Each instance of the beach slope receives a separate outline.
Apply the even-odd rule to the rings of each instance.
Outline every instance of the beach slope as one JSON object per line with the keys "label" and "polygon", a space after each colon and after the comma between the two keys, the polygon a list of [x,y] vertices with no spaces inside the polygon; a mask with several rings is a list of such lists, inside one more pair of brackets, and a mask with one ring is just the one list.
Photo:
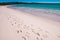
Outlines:
{"label": "beach slope", "polygon": [[21,11],[18,11],[14,9],[7,8],[7,6],[0,6],[0,40],[60,40],[60,22],[56,22],[51,20],[45,19],[44,18],[35,16]]}

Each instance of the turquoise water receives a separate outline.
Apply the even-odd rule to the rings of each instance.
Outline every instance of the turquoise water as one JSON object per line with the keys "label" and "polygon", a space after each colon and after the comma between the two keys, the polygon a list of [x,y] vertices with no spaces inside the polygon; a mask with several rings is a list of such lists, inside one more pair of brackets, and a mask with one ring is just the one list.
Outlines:
{"label": "turquoise water", "polygon": [[[47,3],[49,4],[46,3],[44,4],[20,4],[12,5],[12,7],[10,7],[21,11],[27,12],[31,14],[32,14],[36,15],[34,14],[39,15],[41,12],[47,14],[45,13],[49,14],[58,15],[60,16],[60,4],[55,3],[55,4],[50,3],[52,4]],[[38,9],[39,9],[39,10],[38,11]]]}
{"label": "turquoise water", "polygon": [[[33,15],[46,18],[56,21],[59,21],[60,23],[60,4],[18,4],[14,5],[11,5],[13,6],[9,8],[12,8],[16,10],[26,12]],[[47,14],[48,14],[48,15],[47,16]]]}
{"label": "turquoise water", "polygon": [[19,4],[12,6],[15,7],[28,7],[33,8],[44,9],[49,9],[60,10],[60,4],[55,3],[55,4],[50,3],[52,4],[46,3],[48,4]]}

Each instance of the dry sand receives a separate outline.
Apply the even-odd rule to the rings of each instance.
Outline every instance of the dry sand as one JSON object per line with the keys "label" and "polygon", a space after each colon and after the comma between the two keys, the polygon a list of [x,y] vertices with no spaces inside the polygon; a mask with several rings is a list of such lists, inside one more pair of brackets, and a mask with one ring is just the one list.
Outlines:
{"label": "dry sand", "polygon": [[8,6],[0,6],[0,40],[60,40],[60,22],[56,22],[49,19],[49,20],[41,17],[37,17],[27,13],[19,11],[12,9],[6,7]]}

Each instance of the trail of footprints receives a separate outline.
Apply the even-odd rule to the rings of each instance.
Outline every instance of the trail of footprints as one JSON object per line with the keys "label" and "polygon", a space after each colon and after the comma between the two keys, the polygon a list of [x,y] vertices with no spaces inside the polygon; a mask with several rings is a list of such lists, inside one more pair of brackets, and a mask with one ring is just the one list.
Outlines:
{"label": "trail of footprints", "polygon": [[[16,17],[14,16],[8,16],[8,20],[12,27],[16,27],[16,28],[19,28],[16,31],[17,34],[19,34],[23,40],[48,40],[49,37],[49,32],[47,31],[42,30],[41,28],[37,28],[37,29],[32,28],[32,26],[35,26],[33,24],[28,25],[24,23],[24,21],[19,18]],[[23,35],[20,35],[20,34],[23,34]],[[60,38],[60,36],[58,36]],[[37,30],[35,31],[35,30]],[[23,35],[25,35],[23,36]],[[19,39],[18,39],[19,40]]]}

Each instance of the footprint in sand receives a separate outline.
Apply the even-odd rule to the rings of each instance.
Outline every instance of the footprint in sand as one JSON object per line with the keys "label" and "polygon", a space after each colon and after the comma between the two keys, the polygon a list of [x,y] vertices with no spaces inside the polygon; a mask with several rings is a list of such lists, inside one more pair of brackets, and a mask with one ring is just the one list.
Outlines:
{"label": "footprint in sand", "polygon": [[19,20],[21,19],[14,16],[9,16],[8,19],[10,24],[13,26],[15,25],[16,26],[19,24],[21,24],[22,20]]}
{"label": "footprint in sand", "polygon": [[37,37],[36,38],[37,40],[41,40]]}
{"label": "footprint in sand", "polygon": [[[29,36],[31,33],[29,33],[30,32],[29,30],[31,30],[32,33],[34,34],[37,35],[36,40],[43,40],[43,39],[47,39],[48,37],[47,33],[50,33],[48,31],[43,32],[44,30],[42,32],[42,29],[41,28],[33,29],[32,27],[34,26],[32,23],[30,26],[22,23],[22,20],[18,19],[17,17],[13,17],[13,16],[8,17],[8,19],[11,24],[13,27],[14,25],[19,28],[22,27],[24,28],[21,30],[20,28],[19,30],[17,29],[17,31],[16,31],[19,34],[19,33],[23,33],[23,31],[22,31],[23,29],[27,29],[28,30],[28,32],[26,32],[26,34],[23,34],[27,36],[27,38],[23,36],[22,37],[24,40],[27,40],[27,38],[30,38],[31,36]],[[60,38],[60,35],[59,38]],[[27,31],[25,30],[25,31]],[[35,30],[37,30],[35,31]],[[29,34],[27,35],[27,34]],[[32,35],[33,36],[33,35]]]}
{"label": "footprint in sand", "polygon": [[19,33],[19,30],[17,30],[17,33]]}
{"label": "footprint in sand", "polygon": [[26,37],[22,36],[23,39],[26,40],[27,40]]}
{"label": "footprint in sand", "polygon": [[36,40],[42,40],[44,39],[40,37],[36,37]]}
{"label": "footprint in sand", "polygon": [[9,23],[13,26],[15,23],[16,25],[16,22],[11,15],[10,17],[9,15],[8,19]]}
{"label": "footprint in sand", "polygon": [[59,38],[60,40],[60,36],[56,36]]}
{"label": "footprint in sand", "polygon": [[22,30],[20,29],[21,34],[22,32]]}

